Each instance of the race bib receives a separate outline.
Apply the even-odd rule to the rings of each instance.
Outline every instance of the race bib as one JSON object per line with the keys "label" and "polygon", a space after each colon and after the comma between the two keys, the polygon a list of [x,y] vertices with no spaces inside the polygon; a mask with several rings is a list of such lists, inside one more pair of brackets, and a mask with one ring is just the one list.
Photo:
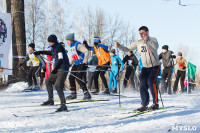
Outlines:
{"label": "race bib", "polygon": [[147,52],[147,47],[145,46],[141,46],[141,52]]}

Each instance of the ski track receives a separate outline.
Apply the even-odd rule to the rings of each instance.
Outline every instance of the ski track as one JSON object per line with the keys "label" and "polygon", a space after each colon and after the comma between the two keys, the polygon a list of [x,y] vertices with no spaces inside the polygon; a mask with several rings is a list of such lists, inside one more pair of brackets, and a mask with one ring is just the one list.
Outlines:
{"label": "ski track", "polygon": [[[22,92],[23,88],[27,87],[25,82],[19,82],[8,87],[8,89],[0,92],[0,132],[9,132],[18,133],[26,132],[35,133],[39,132],[50,133],[60,133],[64,132],[75,133],[75,132],[80,133],[133,133],[131,132],[142,133],[166,133],[176,124],[184,126],[196,126],[198,130],[194,131],[185,131],[185,132],[200,133],[200,93],[198,92],[192,94],[168,95],[163,95],[164,105],[167,106],[175,106],[172,108],[155,111],[145,114],[123,120],[119,120],[120,118],[128,116],[133,114],[123,114],[134,110],[135,108],[140,107],[140,97],[138,92],[129,92],[123,93],[128,97],[121,97],[121,101],[122,109],[119,109],[118,101],[118,97],[114,96],[110,96],[94,95],[91,97],[94,99],[109,99],[110,101],[91,102],[67,104],[69,112],[64,112],[52,114],[47,114],[55,111],[59,106],[44,106],[46,107],[39,106],[43,101],[47,100],[47,94],[46,90],[37,92]],[[82,91],[78,91],[78,100],[83,98]],[[55,99],[58,99],[57,93],[55,90],[54,93]],[[66,96],[71,92],[65,91]],[[169,131],[172,132],[182,132],[184,131]],[[13,114],[17,115],[19,117],[15,117]],[[159,106],[162,106],[161,101]],[[60,102],[54,102],[57,104]]]}

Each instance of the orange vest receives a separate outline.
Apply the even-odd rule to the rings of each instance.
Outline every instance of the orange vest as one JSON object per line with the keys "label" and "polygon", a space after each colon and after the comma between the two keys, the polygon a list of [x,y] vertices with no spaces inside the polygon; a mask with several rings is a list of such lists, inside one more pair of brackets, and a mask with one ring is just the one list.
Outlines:
{"label": "orange vest", "polygon": [[102,47],[97,48],[95,45],[94,48],[96,55],[98,59],[98,65],[103,65],[107,63],[107,62],[111,62],[111,60],[110,53],[105,51]]}

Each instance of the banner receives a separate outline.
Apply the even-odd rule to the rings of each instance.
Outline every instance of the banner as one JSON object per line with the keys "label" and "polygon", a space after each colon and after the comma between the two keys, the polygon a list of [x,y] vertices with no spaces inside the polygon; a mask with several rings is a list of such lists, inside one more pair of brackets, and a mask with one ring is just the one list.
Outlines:
{"label": "banner", "polygon": [[8,70],[8,69],[12,69],[13,68],[12,65],[12,42],[11,25],[11,17],[10,13],[0,13],[0,75],[12,75],[12,70]]}
{"label": "banner", "polygon": [[191,79],[193,79],[195,75],[196,71],[196,66],[189,62],[188,63],[188,77]]}

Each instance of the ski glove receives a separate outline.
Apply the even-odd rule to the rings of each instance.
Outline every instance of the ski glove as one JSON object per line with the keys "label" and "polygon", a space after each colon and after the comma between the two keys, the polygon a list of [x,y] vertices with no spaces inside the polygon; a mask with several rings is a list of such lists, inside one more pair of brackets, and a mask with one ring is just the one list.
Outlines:
{"label": "ski glove", "polygon": [[20,65],[19,63],[20,67],[24,64],[20,63]]}
{"label": "ski glove", "polygon": [[185,67],[184,65],[182,68],[183,70],[187,68]]}
{"label": "ski glove", "polygon": [[56,74],[57,72],[56,68],[55,70],[54,68],[52,71],[53,74]]}

